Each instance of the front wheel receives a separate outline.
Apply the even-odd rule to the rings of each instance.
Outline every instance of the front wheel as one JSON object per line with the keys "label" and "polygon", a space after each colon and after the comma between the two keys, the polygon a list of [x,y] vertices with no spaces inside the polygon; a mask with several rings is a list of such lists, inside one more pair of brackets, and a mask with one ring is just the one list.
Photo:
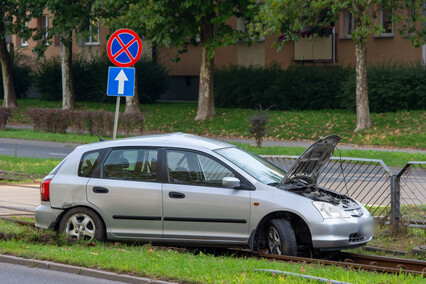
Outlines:
{"label": "front wheel", "polygon": [[87,208],[80,207],[74,208],[68,211],[62,218],[59,225],[59,233],[66,233],[69,238],[79,240],[94,240],[103,241],[105,238],[105,227],[100,217],[93,211]]}
{"label": "front wheel", "polygon": [[294,231],[291,225],[287,220],[281,218],[271,220],[266,230],[267,238],[268,249],[269,249],[268,253],[273,254],[282,255],[297,256],[297,244]]}

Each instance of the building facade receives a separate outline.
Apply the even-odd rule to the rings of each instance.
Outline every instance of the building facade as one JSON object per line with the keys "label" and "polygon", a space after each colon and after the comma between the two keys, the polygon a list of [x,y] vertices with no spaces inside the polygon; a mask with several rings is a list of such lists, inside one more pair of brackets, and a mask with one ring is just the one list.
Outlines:
{"label": "building facade", "polygon": [[[342,13],[338,22],[324,35],[313,40],[308,37],[302,37],[298,42],[289,42],[279,51],[274,47],[274,43],[280,40],[278,36],[269,36],[260,40],[255,44],[250,46],[244,41],[239,41],[233,46],[216,49],[214,62],[217,68],[233,65],[250,66],[248,65],[266,66],[277,64],[283,68],[287,68],[292,65],[339,66],[355,66],[355,45],[351,37],[353,22],[350,13]],[[156,60],[167,69],[172,79],[170,90],[160,98],[164,100],[196,100],[198,96],[198,79],[201,61],[201,47],[190,46],[187,53],[181,55],[179,63],[171,61],[178,53],[174,48],[157,47],[153,50],[148,40],[143,39],[143,56],[152,57],[154,51]],[[369,64],[392,63],[421,63],[426,64],[426,45],[416,49],[405,36],[400,35],[390,17],[385,13],[381,12],[377,20],[384,26],[384,32],[379,35],[370,35],[367,40],[367,60]],[[74,40],[73,52],[86,56],[99,55],[106,52],[106,46],[109,30],[96,20],[91,23],[90,29],[91,33],[86,39]],[[16,51],[33,57],[37,56],[31,52],[37,43],[14,35],[12,41]],[[52,23],[52,16],[47,13],[42,16],[29,22],[27,26],[45,30]],[[47,58],[60,55],[60,37],[55,37],[45,54]],[[233,18],[229,24],[236,29],[245,29],[244,19]]]}

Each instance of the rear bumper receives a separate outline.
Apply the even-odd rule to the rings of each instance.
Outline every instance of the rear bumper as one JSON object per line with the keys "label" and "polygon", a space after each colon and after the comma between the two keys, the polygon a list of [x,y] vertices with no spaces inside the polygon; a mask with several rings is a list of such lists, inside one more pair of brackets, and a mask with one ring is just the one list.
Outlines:
{"label": "rear bumper", "polygon": [[56,222],[59,216],[63,211],[63,210],[52,209],[49,202],[42,202],[42,204],[37,207],[35,213],[35,217],[36,221],[35,226],[38,228],[47,229],[51,229],[55,228]]}

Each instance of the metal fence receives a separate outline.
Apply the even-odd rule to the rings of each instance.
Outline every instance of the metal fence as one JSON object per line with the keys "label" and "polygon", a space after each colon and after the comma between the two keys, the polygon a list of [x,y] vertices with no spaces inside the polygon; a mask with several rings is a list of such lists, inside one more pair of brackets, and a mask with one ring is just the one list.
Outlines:
{"label": "metal fence", "polygon": [[395,202],[400,203],[395,208],[393,213],[397,222],[401,222],[408,223],[412,225],[426,227],[426,162],[409,162],[400,172],[396,177],[394,196]]}
{"label": "metal fence", "polygon": [[[411,225],[426,226],[426,192],[425,188],[426,184],[426,175],[425,170],[426,162],[411,162],[397,175],[393,175],[385,163],[381,160],[340,157],[332,157],[324,168],[318,179],[318,185],[337,191],[355,199],[362,203],[376,219],[385,222],[403,222]],[[296,160],[298,156],[262,156],[266,159],[287,172]]]}

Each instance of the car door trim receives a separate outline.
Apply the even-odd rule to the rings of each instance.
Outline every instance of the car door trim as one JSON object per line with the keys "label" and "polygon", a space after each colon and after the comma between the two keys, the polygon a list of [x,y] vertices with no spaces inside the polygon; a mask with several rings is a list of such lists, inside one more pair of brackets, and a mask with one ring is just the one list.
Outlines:
{"label": "car door trim", "polygon": [[122,215],[113,215],[113,219],[130,220],[138,220],[155,221],[161,221],[161,217],[159,216],[140,216]]}
{"label": "car door trim", "polygon": [[247,223],[247,220],[243,219],[232,219],[212,218],[196,218],[178,217],[164,217],[164,221],[176,221],[181,222],[179,221],[188,222],[196,222],[215,223],[230,223],[243,224]]}

